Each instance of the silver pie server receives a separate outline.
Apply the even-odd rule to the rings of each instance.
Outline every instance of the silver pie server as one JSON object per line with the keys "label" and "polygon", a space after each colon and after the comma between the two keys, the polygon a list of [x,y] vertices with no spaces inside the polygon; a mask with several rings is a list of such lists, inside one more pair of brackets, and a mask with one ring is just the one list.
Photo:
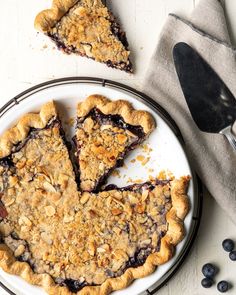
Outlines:
{"label": "silver pie server", "polygon": [[203,58],[191,47],[187,43],[180,42],[175,45],[173,51],[173,56],[177,74],[187,103],[192,116],[196,124],[201,131],[211,133],[219,133],[224,135],[228,140],[232,147],[236,150],[236,139],[232,131],[232,127],[236,119],[236,99],[222,80]]}

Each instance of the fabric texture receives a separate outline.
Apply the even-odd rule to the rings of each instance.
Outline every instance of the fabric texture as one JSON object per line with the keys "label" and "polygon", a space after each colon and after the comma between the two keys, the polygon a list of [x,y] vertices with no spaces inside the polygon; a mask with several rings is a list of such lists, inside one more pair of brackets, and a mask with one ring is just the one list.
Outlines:
{"label": "fabric texture", "polygon": [[161,34],[150,64],[142,90],[164,107],[177,124],[184,138],[187,153],[190,161],[193,167],[211,194],[219,204],[227,213],[236,224],[236,153],[223,135],[204,133],[198,129],[192,118],[181,89],[175,69],[173,61],[172,52],[174,45],[178,42],[186,42],[200,53],[201,56],[207,61],[223,80],[236,97],[236,51],[231,44],[227,27],[223,6],[218,0],[201,0],[188,20],[183,19],[176,15],[170,14]]}

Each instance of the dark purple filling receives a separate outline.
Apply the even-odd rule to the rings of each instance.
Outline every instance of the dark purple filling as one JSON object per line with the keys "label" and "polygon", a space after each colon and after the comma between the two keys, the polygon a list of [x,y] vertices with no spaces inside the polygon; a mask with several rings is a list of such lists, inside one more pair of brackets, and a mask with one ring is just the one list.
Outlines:
{"label": "dark purple filling", "polygon": [[146,182],[139,184],[134,184],[124,187],[122,187],[120,188],[113,184],[111,184],[107,185],[104,189],[104,191],[116,190],[123,191],[139,191],[143,189],[147,189],[150,191],[154,189],[156,185],[161,185],[163,186],[169,183],[171,181],[167,180],[160,180],[156,179],[155,181],[151,182]]}
{"label": "dark purple filling", "polygon": [[128,46],[129,46],[126,36],[125,32],[121,29],[120,25],[118,24],[116,20],[113,16],[112,14],[111,16],[111,30],[114,36],[116,36],[118,40],[122,43],[126,50],[128,50]]}
{"label": "dark purple filling", "polygon": [[[131,125],[125,122],[123,118],[119,115],[106,115],[102,113],[98,108],[94,108],[85,116],[77,119],[77,127],[83,128],[82,125],[86,118],[90,117],[101,126],[104,125],[112,125],[112,126],[127,130],[133,133],[137,138],[126,148],[124,152],[120,154],[119,158],[117,161],[115,166],[105,172],[97,181],[94,187],[93,192],[97,192],[105,182],[110,174],[114,169],[119,167],[123,165],[123,160],[127,153],[134,149],[138,145],[144,141],[146,135],[144,132],[142,127],[137,125],[138,126]],[[81,148],[74,136],[73,141],[75,143],[77,156],[79,163],[79,158],[80,148]],[[78,164],[78,172],[78,176],[80,173],[80,169]]]}
{"label": "dark purple filling", "polygon": [[[71,45],[72,46],[66,46],[63,41],[62,41],[58,35],[59,34],[53,33],[55,34],[48,33],[47,35],[53,40],[59,50],[61,50],[66,53],[69,54],[74,53],[79,55],[83,57],[86,57],[90,59],[95,59],[92,57],[90,57],[85,54],[84,54],[77,50],[77,48]],[[131,62],[127,63],[124,62],[114,63],[110,60],[109,60],[105,62],[104,63],[109,67],[114,68],[126,71],[126,72],[131,73],[133,71]]]}
{"label": "dark purple filling", "polygon": [[56,277],[55,282],[61,286],[66,286],[71,292],[75,293],[77,292],[86,286],[97,286],[94,284],[88,284],[86,281],[82,282],[78,281],[80,280],[67,279],[57,278]]}
{"label": "dark purple filling", "polygon": [[119,115],[117,114],[113,115],[111,114],[107,115],[102,113],[99,109],[95,108],[94,108],[84,117],[78,119],[78,126],[81,122],[82,124],[87,117],[91,117],[93,120],[97,122],[101,125],[107,125],[109,124],[113,126],[118,127],[122,129],[128,130],[140,138],[144,138],[145,136],[145,134],[142,127],[138,125],[132,125],[125,122],[123,118]]}
{"label": "dark purple filling", "polygon": [[66,46],[61,40],[58,35],[59,34],[53,33],[55,34],[48,33],[47,35],[54,41],[58,49],[63,51],[68,54],[72,53],[76,53],[82,55],[82,54],[77,51],[76,47],[72,46]]}

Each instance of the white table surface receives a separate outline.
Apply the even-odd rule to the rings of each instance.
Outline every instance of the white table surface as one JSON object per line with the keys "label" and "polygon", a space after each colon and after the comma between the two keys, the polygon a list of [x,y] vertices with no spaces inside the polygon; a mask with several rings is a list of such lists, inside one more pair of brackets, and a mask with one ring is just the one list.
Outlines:
{"label": "white table surface", "polygon": [[[127,84],[135,88],[140,89],[150,59],[158,39],[158,35],[166,19],[169,12],[174,12],[184,16],[188,14],[198,1],[194,0],[113,0],[107,1],[127,32],[127,36],[133,53],[132,57],[135,63],[135,74],[131,75],[115,70],[110,69],[103,65],[84,58],[71,55],[67,56],[57,51],[45,37],[35,32],[33,25],[35,15],[41,10],[50,6],[51,0],[9,0],[1,2],[0,33],[0,79],[1,83],[0,90],[0,106],[20,92],[38,83],[52,79],[70,76],[92,76],[110,79]],[[167,285],[159,291],[158,295],[205,295],[219,294],[216,290],[216,285],[210,289],[203,289],[200,283],[202,278],[201,269],[202,265],[207,262],[214,262],[220,267],[220,271],[216,278],[216,282],[223,279],[233,282],[234,286],[227,294],[236,294],[236,263],[229,260],[227,253],[222,250],[221,243],[224,238],[229,237],[236,239],[236,228],[227,216],[209,195],[205,191],[204,196],[203,217],[196,241],[192,250],[185,262],[175,277],[170,280]],[[236,46],[236,0],[225,0],[226,13],[232,39]],[[0,295],[7,294],[0,290]]]}

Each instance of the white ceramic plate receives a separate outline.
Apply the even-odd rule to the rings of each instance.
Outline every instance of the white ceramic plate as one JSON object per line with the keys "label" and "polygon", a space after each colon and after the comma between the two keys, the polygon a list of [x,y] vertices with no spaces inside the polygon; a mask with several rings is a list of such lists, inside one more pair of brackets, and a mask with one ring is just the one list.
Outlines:
{"label": "white ceramic plate", "polygon": [[[128,91],[112,87],[105,87],[87,82],[82,83],[74,83],[50,85],[31,92],[29,96],[18,104],[8,110],[0,119],[1,133],[15,123],[21,115],[31,111],[38,111],[43,104],[53,99],[57,104],[61,113],[61,117],[63,122],[75,115],[76,106],[78,102],[84,100],[88,95],[95,94],[101,94],[113,100],[120,99],[125,99],[131,102],[136,109],[141,109],[149,111],[156,120],[157,127],[146,142],[153,150],[150,154],[151,160],[143,167],[140,162],[131,163],[130,161],[140,154],[146,155],[141,148],[132,151],[125,161],[127,168],[120,168],[120,177],[110,177],[108,183],[114,183],[120,186],[127,186],[129,178],[134,179],[141,179],[146,182],[148,175],[157,176],[160,171],[166,170],[170,171],[177,177],[185,175],[192,175],[190,166],[184,151],[179,141],[172,130],[157,111],[153,108],[139,99]],[[169,262],[161,266],[150,276],[134,281],[131,286],[123,290],[114,292],[113,295],[135,295],[141,293],[163,278],[164,275],[171,269],[178,259],[186,244],[192,223],[195,196],[194,195],[195,190],[193,181],[191,181],[188,193],[191,204],[191,209],[185,220],[186,233],[186,237],[177,247],[175,255]],[[0,269],[0,280],[14,292],[17,294],[32,295],[41,295],[46,293],[41,288],[33,286],[27,283],[21,278],[7,274]],[[65,124],[67,138],[72,138],[74,130],[67,124]],[[154,169],[151,173],[149,169]]]}

